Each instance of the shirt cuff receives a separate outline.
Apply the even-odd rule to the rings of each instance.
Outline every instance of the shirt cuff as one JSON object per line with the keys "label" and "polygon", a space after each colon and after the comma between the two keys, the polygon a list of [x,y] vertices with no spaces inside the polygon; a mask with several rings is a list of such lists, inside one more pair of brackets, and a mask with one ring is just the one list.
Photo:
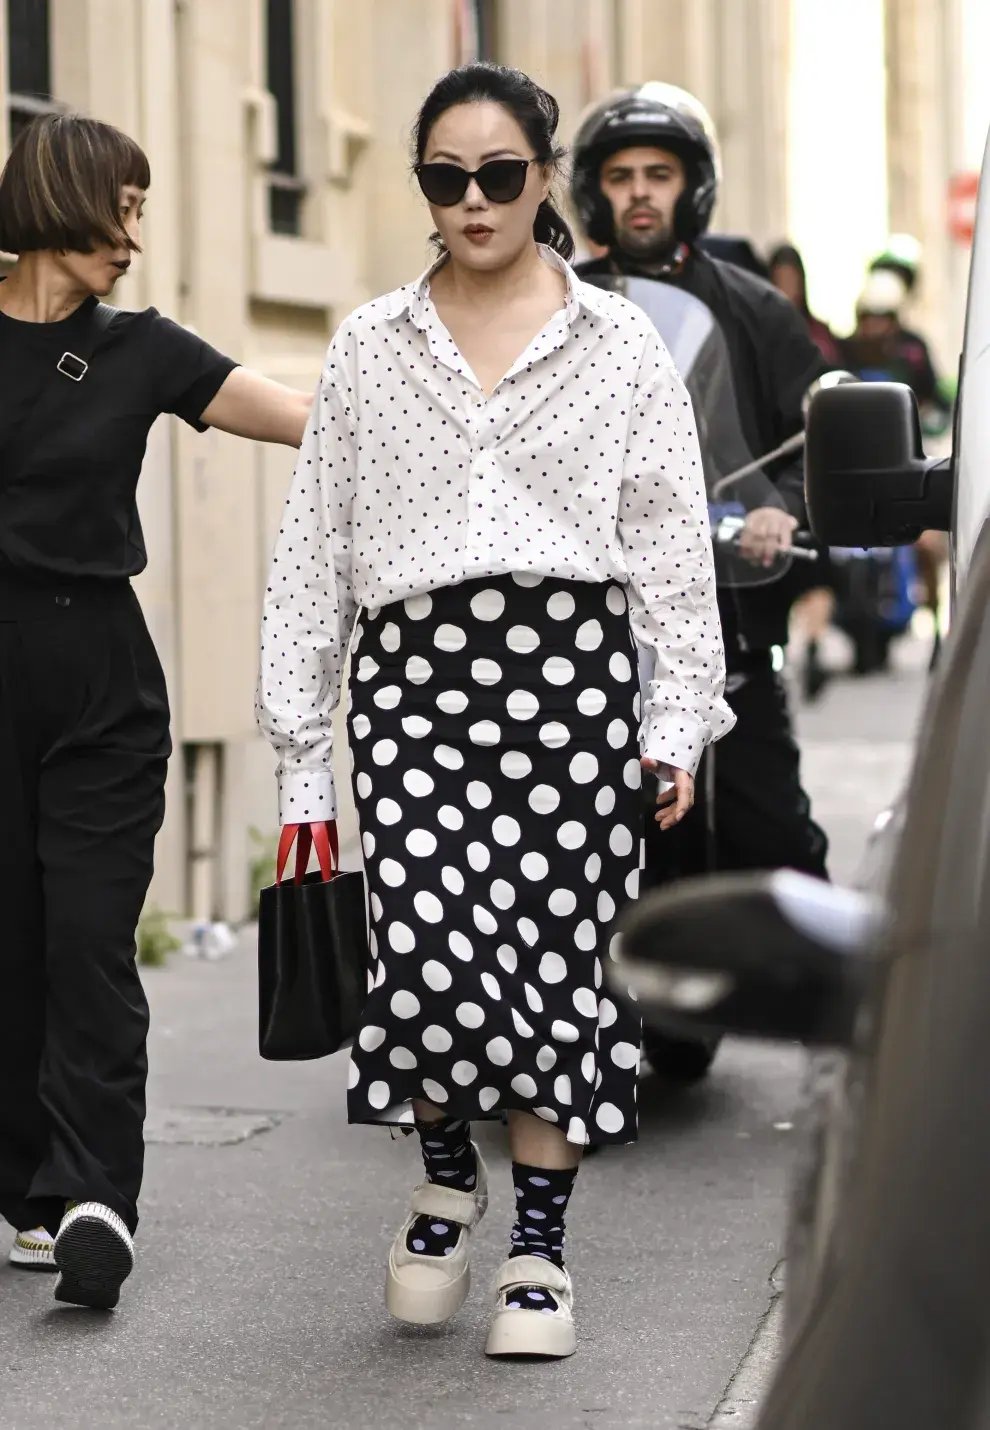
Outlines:
{"label": "shirt cuff", "polygon": [[333,775],[329,770],[323,769],[316,771],[294,769],[281,771],[278,776],[279,812],[280,825],[314,823],[336,820],[338,811]]}
{"label": "shirt cuff", "polygon": [[703,751],[710,738],[709,728],[699,718],[682,711],[655,716],[643,723],[641,738],[644,755],[664,765],[683,770],[695,776]]}

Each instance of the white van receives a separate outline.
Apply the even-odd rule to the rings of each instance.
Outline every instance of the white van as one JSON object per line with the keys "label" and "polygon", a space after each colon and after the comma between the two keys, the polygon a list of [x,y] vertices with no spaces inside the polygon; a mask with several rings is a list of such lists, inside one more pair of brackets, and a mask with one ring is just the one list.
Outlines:
{"label": "white van", "polygon": [[979,200],[952,455],[940,461],[925,457],[917,407],[909,388],[894,384],[841,385],[817,393],[807,414],[807,502],[815,534],[832,545],[879,546],[911,542],[924,529],[947,530],[952,541],[951,629],[931,684],[909,785],[887,830],[880,886],[871,894],[838,889],[789,873],[716,877],[644,897],[625,917],[615,977],[634,987],[644,1008],[694,1021],[697,1029],[803,1042],[817,1054],[821,1079],[805,1133],[806,1153],[793,1195],[787,1279],[787,1349],[757,1423],[760,1430],[990,1430],[990,825],[990,177],[986,159]]}

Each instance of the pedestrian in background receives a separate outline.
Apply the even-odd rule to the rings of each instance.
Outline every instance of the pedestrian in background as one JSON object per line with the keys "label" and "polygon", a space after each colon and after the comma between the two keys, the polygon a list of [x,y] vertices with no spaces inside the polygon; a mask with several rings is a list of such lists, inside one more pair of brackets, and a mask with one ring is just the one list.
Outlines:
{"label": "pedestrian in background", "polygon": [[774,249],[769,260],[769,276],[774,285],[789,299],[805,320],[809,334],[829,364],[837,366],[841,357],[839,342],[827,324],[812,313],[808,301],[806,272],[803,260],[798,250],[792,245],[784,243]]}
{"label": "pedestrian in background", "polygon": [[[642,824],[640,760],[664,778],[659,823],[671,828],[693,803],[693,775],[704,746],[733,724],[722,698],[723,660],[703,478],[691,403],[652,325],[630,302],[582,283],[568,264],[574,243],[550,196],[558,161],[556,101],[519,71],[480,63],[449,72],[430,93],[415,123],[415,171],[435,222],[439,260],[419,279],[353,312],[333,338],[277,543],[264,610],[260,720],[279,753],[280,818],[285,826],[336,818],[330,726],[349,641],[352,650],[350,746],[372,916],[373,984],[349,1067],[349,1120],[416,1127],[427,1175],[389,1252],[386,1292],[389,1311],[409,1323],[438,1324],[456,1313],[469,1289],[469,1234],[487,1208],[488,1177],[469,1125],[478,1118],[508,1119],[517,1212],[486,1346],[490,1355],[569,1355],[575,1348],[571,1283],[563,1258],[565,1212],[585,1146],[635,1140],[640,1021],[602,986],[612,923],[619,906],[637,895]],[[634,637],[656,650],[657,670],[641,711]]]}
{"label": "pedestrian in background", "polygon": [[16,1265],[60,1269],[56,1299],[101,1308],[112,1308],[131,1269],[143,1156],[148,1008],[135,963],[135,931],[152,873],[154,840],[163,817],[170,716],[162,670],[130,582],[147,564],[135,493],[150,426],[161,413],[175,413],[202,432],[210,426],[257,439],[298,445],[310,403],[303,395],[247,371],[156,311],[124,312],[102,305],[139,250],[141,216],[150,179],[149,161],[134,141],[114,128],[77,115],[36,119],[17,139],[0,179],[0,248],[18,258],[0,287],[0,843],[0,901],[5,919],[0,965],[7,1017],[0,1048],[0,1213],[18,1232],[10,1259]]}
{"label": "pedestrian in background", "polygon": [[[835,576],[827,546],[819,545],[817,561],[807,575],[812,585],[797,597],[792,612],[792,620],[804,639],[804,661],[800,677],[805,699],[815,701],[823,692],[831,676],[821,659],[821,646],[832,624],[836,600],[834,586]],[[829,364],[841,366],[840,344],[828,325],[812,313],[809,306],[805,265],[799,252],[792,244],[781,244],[771,254],[769,264],[771,282],[791,301],[805,320],[809,334]]]}
{"label": "pedestrian in background", "polygon": [[[945,533],[925,532],[914,546],[872,553],[866,562],[859,556],[847,558],[840,573],[840,619],[856,644],[855,671],[865,675],[888,669],[892,641],[909,630],[918,594],[932,615],[934,660],[938,647],[941,570],[949,555]],[[844,365],[864,381],[902,382],[911,388],[918,404],[924,436],[943,436],[951,421],[952,407],[935,370],[926,340],[904,325],[904,309],[917,282],[917,268],[905,255],[886,253],[873,261],[856,305],[856,328],[842,343]]]}
{"label": "pedestrian in background", "polygon": [[903,313],[911,291],[900,267],[887,267],[878,259],[878,266],[872,266],[856,305],[856,325],[853,333],[842,342],[842,357],[849,370],[867,380],[898,381],[910,386],[919,405],[925,432],[930,435],[942,434],[950,421],[952,405],[945,393],[933,363],[929,347],[922,335],[904,326]]}

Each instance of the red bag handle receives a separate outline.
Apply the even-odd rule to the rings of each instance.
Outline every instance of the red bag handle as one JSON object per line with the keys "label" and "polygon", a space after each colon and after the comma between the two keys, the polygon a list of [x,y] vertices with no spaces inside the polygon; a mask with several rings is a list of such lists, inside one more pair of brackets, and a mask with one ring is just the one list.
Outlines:
{"label": "red bag handle", "polygon": [[278,848],[276,870],[276,884],[281,885],[292,844],[296,841],[296,857],[294,883],[301,884],[305,878],[311,851],[315,847],[323,881],[329,881],[339,869],[339,842],[336,821],[326,821],[307,824],[288,824],[282,827]]}

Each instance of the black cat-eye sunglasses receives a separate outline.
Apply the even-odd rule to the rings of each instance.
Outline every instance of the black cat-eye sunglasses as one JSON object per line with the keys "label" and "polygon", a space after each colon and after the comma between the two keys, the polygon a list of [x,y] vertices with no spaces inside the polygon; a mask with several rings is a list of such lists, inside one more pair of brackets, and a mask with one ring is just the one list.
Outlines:
{"label": "black cat-eye sunglasses", "polygon": [[537,160],[509,159],[497,159],[486,162],[476,171],[470,172],[458,165],[447,163],[426,163],[415,166],[415,172],[422,191],[429,203],[441,207],[452,207],[462,200],[472,179],[476,181],[483,194],[491,202],[500,204],[512,202],[519,198],[525,187],[528,167]]}

